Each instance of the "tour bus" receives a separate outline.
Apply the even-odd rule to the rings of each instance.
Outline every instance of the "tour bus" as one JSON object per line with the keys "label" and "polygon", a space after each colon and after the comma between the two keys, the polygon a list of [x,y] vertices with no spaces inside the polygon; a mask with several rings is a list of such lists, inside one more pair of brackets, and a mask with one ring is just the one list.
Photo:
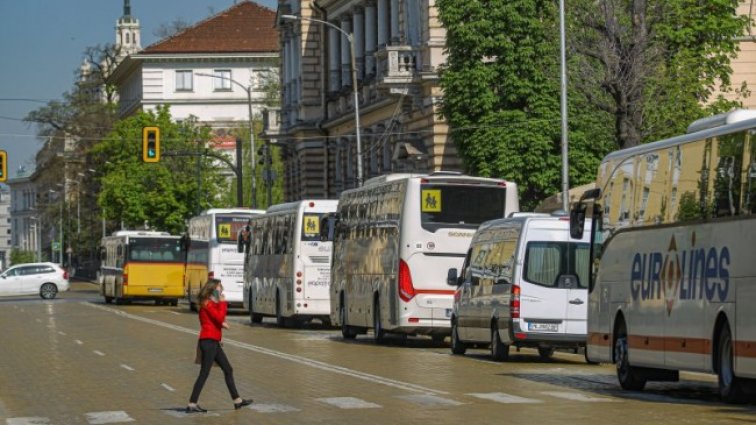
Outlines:
{"label": "tour bus", "polygon": [[586,330],[589,247],[588,234],[581,240],[570,239],[569,218],[565,212],[550,214],[518,213],[506,218],[483,223],[473,238],[460,274],[456,268],[449,269],[448,284],[457,286],[451,322],[451,349],[453,354],[464,354],[468,347],[474,345],[489,345],[494,361],[507,361],[510,346],[537,348],[540,358],[549,359],[557,348],[577,349],[586,345]]}
{"label": "tour bus", "polygon": [[619,382],[624,389],[642,390],[647,381],[678,380],[680,370],[718,373],[718,389],[723,400],[735,402],[744,400],[756,377],[756,265],[752,245],[756,233],[756,111],[738,110],[693,122],[684,135],[615,152],[605,157],[599,168],[596,189],[586,192],[571,211],[571,234],[580,238],[587,216],[592,224],[592,267],[589,286],[588,357],[595,361],[615,363]]}
{"label": "tour bus", "polygon": [[184,291],[191,310],[196,311],[199,291],[209,278],[220,279],[223,286],[226,299],[230,306],[241,306],[242,302],[244,254],[238,252],[237,245],[240,232],[253,216],[264,213],[264,210],[257,210],[238,208],[229,209],[213,208],[205,211],[189,220],[188,229],[186,268],[184,276]]}
{"label": "tour bus", "polygon": [[264,316],[275,317],[278,326],[292,325],[296,322],[317,319],[327,324],[330,310],[329,295],[332,242],[328,240],[321,240],[320,229],[322,219],[336,210],[338,200],[303,200],[295,202],[271,206],[264,214],[253,217],[251,223],[253,237],[246,256],[245,265],[244,308],[249,309],[251,323],[260,323]]}
{"label": "tour bus", "polygon": [[116,305],[131,300],[154,300],[156,304],[170,304],[176,306],[183,293],[182,279],[184,268],[184,261],[180,237],[165,232],[147,231],[117,231],[111,236],[103,238],[100,250],[100,258],[101,262],[100,277],[101,294],[107,304],[115,301]]}
{"label": "tour bus", "polygon": [[390,174],[368,180],[364,186],[343,192],[339,200],[334,243],[334,256],[331,279],[331,321],[341,326],[342,337],[349,339],[372,328],[376,343],[382,343],[387,333],[405,335],[424,334],[440,341],[449,335],[454,290],[446,286],[448,268],[461,266],[474,232],[482,222],[506,216],[520,209],[516,184],[502,180],[473,177],[451,172],[437,172],[429,175],[413,174]]}

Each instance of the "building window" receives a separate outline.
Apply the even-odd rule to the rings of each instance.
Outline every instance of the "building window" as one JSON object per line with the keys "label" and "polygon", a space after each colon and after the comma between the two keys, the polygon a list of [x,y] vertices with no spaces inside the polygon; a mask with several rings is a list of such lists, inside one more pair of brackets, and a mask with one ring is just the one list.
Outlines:
{"label": "building window", "polygon": [[193,91],[192,78],[192,71],[182,70],[177,70],[176,73],[176,91]]}
{"label": "building window", "polygon": [[214,73],[215,78],[214,79],[214,87],[215,91],[231,91],[231,70],[215,70]]}

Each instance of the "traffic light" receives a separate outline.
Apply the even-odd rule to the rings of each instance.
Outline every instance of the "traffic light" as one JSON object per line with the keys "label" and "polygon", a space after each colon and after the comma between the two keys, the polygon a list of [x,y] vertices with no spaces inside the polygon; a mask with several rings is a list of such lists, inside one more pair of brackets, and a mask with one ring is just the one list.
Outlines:
{"label": "traffic light", "polygon": [[160,158],[160,132],[159,127],[143,127],[143,143],[142,158],[144,162],[151,163],[159,162]]}
{"label": "traffic light", "polygon": [[0,150],[0,182],[6,182],[7,180],[7,155],[6,151],[2,150]]}

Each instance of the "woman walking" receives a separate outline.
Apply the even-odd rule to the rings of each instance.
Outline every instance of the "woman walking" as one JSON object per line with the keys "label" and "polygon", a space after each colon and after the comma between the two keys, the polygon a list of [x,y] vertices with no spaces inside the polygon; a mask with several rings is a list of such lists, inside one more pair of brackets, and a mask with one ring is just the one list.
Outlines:
{"label": "woman walking", "polygon": [[222,337],[222,329],[228,329],[229,327],[225,320],[227,311],[227,305],[220,280],[211,279],[201,288],[198,298],[198,303],[200,307],[199,316],[201,327],[198,345],[198,352],[200,359],[201,369],[193,388],[189,403],[186,408],[186,413],[208,412],[198,405],[199,395],[210,372],[213,363],[217,363],[223,371],[226,384],[234,404],[236,410],[252,403],[252,399],[244,399],[239,396],[234,381],[232,368],[224,352],[220,342]]}

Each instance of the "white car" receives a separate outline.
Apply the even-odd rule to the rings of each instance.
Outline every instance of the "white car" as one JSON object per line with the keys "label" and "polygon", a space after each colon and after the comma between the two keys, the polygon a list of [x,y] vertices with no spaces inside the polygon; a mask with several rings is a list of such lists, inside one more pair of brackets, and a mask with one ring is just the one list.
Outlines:
{"label": "white car", "polygon": [[50,262],[42,263],[29,263],[16,265],[9,268],[0,274],[0,296],[10,296],[38,294],[42,299],[54,299],[59,291],[68,291],[70,286],[68,272],[58,265]]}

